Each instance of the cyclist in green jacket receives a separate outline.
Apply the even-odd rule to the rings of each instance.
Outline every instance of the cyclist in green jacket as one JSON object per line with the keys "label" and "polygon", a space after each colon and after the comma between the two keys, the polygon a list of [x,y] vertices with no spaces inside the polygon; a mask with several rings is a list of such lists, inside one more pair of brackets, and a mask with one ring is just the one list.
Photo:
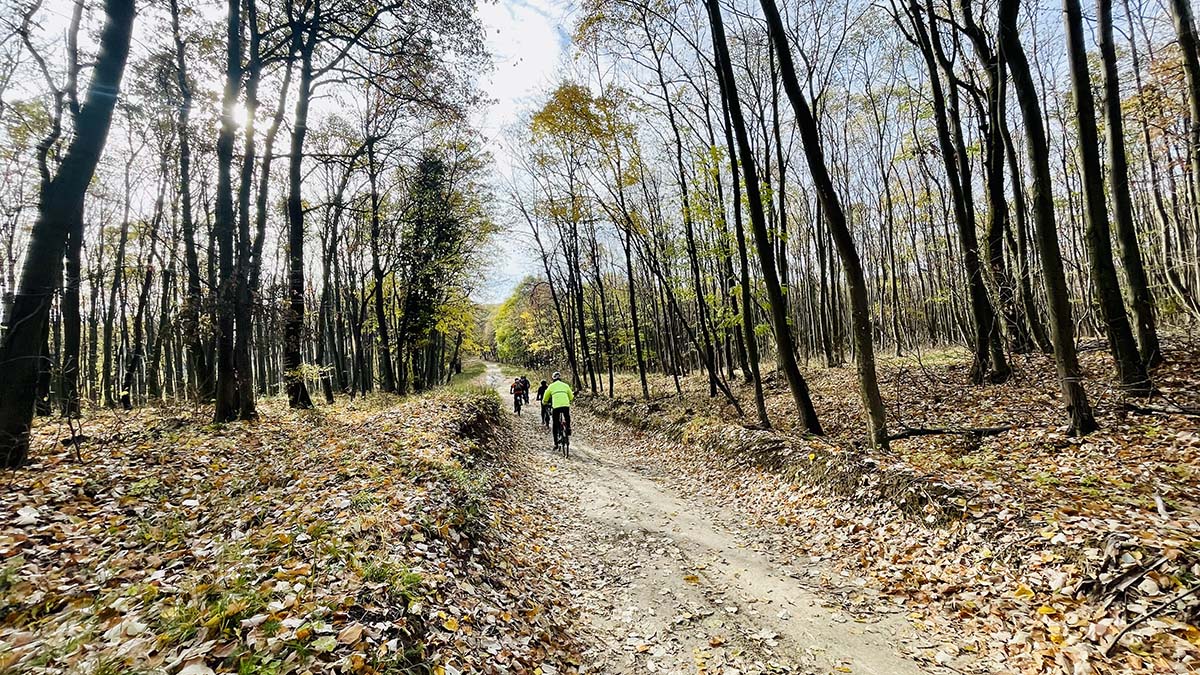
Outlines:
{"label": "cyclist in green jacket", "polygon": [[574,398],[574,393],[570,386],[561,380],[559,371],[552,374],[552,382],[546,389],[542,397],[542,405],[548,405],[552,408],[553,428],[552,434],[557,447],[561,429],[563,436],[567,437],[571,436],[571,428],[570,405]]}

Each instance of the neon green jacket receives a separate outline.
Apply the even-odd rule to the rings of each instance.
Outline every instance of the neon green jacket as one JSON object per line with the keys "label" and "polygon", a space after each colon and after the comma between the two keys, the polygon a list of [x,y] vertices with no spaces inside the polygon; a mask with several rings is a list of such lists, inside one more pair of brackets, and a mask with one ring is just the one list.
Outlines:
{"label": "neon green jacket", "polygon": [[542,400],[543,405],[550,405],[554,408],[569,407],[574,398],[574,394],[570,386],[560,379],[551,383],[547,388]]}

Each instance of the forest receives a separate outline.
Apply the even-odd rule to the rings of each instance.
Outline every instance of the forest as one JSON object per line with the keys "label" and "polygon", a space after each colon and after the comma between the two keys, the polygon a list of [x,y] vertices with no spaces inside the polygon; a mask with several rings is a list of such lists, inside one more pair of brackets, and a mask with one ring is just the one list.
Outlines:
{"label": "forest", "polygon": [[970,350],[970,383],[1005,383],[1013,373],[1013,359],[1033,352],[1053,355],[1066,422],[1074,435],[1097,429],[1078,353],[1102,342],[1121,392],[1131,400],[1155,399],[1154,368],[1164,361],[1164,336],[1188,331],[1197,319],[1197,210],[1195,28],[1188,3],[1121,7],[1123,21],[1115,28],[1111,3],[1098,3],[1085,31],[1080,3],[1064,2],[1065,24],[1046,27],[1041,6],[846,2],[818,8],[761,7],[761,16],[734,8],[727,39],[719,7],[655,7],[629,3],[587,5],[577,28],[577,72],[554,89],[529,119],[510,194],[534,242],[543,273],[511,296],[494,325],[499,357],[519,364],[567,363],[575,380],[591,391],[612,393],[614,371],[637,371],[644,399],[648,372],[677,376],[697,369],[708,378],[710,394],[741,410],[728,382],[752,380],[758,424],[772,426],[762,404],[763,356],[786,377],[800,427],[820,435],[822,427],[797,360],[833,367],[853,361],[864,410],[864,437],[885,448],[889,437],[875,353],[900,355],[955,344]]}
{"label": "forest", "polygon": [[215,422],[255,418],[257,397],[286,391],[291,407],[312,408],[312,388],[331,403],[335,393],[416,392],[445,381],[475,320],[469,299],[482,243],[494,228],[485,174],[489,159],[466,116],[479,97],[473,74],[485,58],[473,4],[343,3],[184,5],[179,2],[141,6],[125,3],[12,4],[3,65],[4,183],[4,381],[0,388],[0,422],[6,466],[20,466],[26,458],[31,414],[78,417],[85,403],[129,408],[166,400],[210,401]]}
{"label": "forest", "polygon": [[[1200,37],[1191,0],[829,0],[497,0],[2,0],[0,43],[0,458],[0,673],[729,673],[1184,673],[1200,668],[1200,150]],[[575,394],[571,452],[555,455],[536,400],[521,414],[519,375],[541,384],[561,376]],[[504,74],[526,59],[544,64],[531,96]],[[521,35],[545,28],[558,52],[528,53]]]}

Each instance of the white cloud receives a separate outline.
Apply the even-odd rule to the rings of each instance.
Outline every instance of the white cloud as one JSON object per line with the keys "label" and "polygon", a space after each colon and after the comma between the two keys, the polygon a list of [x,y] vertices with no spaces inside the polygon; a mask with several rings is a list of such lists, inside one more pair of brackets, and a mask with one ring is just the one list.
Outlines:
{"label": "white cloud", "polygon": [[[499,194],[503,195],[503,184],[512,166],[505,131],[519,124],[528,111],[537,105],[541,96],[553,86],[569,49],[574,3],[570,0],[500,0],[496,2],[479,2],[478,11],[486,32],[486,42],[494,60],[494,67],[481,84],[488,97],[495,101],[482,112],[476,123],[488,139],[489,147],[495,158]],[[503,299],[523,276],[539,271],[537,260],[530,253],[522,235],[523,228],[517,227],[511,232],[505,232],[499,237],[492,267],[483,288],[476,294],[481,301],[496,302]]]}
{"label": "white cloud", "polygon": [[[502,136],[505,128],[519,122],[523,114],[536,103],[540,94],[555,82],[556,75],[570,45],[570,17],[571,3],[567,0],[502,0],[496,3],[479,4],[479,13],[487,34],[487,45],[494,59],[494,69],[484,78],[483,89],[494,102],[485,109],[480,126],[494,144],[493,152],[503,153]],[[507,168],[507,162],[501,161],[502,168]]]}

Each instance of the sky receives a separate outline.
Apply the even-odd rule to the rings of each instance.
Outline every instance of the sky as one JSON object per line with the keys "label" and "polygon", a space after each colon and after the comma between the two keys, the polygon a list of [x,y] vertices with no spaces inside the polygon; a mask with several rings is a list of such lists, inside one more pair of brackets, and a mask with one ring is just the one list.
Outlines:
{"label": "sky", "polygon": [[[488,139],[488,146],[495,159],[498,197],[510,169],[511,155],[505,130],[520,124],[525,116],[555,84],[560,64],[565,61],[571,42],[574,4],[573,0],[479,0],[478,10],[486,32],[487,46],[494,60],[493,71],[482,78],[482,87],[493,103],[482,112],[478,125]],[[486,303],[501,302],[524,276],[538,271],[537,261],[530,253],[522,225],[510,219],[506,209],[500,208],[499,215],[504,230],[497,236],[491,266],[484,272],[484,284],[476,293],[476,300]]]}

